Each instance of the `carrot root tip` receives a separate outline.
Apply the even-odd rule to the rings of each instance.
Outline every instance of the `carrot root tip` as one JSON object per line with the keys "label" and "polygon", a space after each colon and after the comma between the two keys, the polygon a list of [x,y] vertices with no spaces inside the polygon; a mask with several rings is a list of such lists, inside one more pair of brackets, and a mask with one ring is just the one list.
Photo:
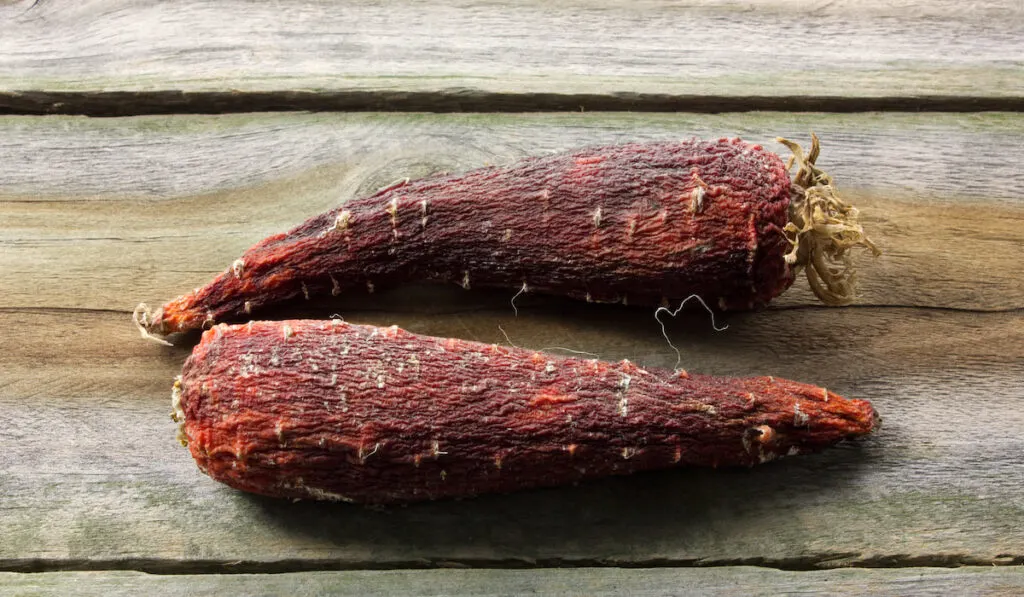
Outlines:
{"label": "carrot root tip", "polygon": [[150,340],[168,346],[173,346],[172,343],[156,335],[162,333],[163,327],[162,317],[161,316],[162,312],[160,308],[154,312],[144,303],[140,303],[133,312],[132,320],[140,332],[141,336],[145,339]]}

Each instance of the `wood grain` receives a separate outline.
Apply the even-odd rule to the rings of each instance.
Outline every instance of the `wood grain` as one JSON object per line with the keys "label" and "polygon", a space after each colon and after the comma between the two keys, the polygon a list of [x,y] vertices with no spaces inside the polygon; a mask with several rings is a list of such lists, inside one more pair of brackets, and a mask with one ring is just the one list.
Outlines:
{"label": "wood grain", "polygon": [[679,569],[596,569],[381,571],[312,572],[284,574],[180,575],[150,575],[134,572],[71,572],[36,574],[0,573],[0,587],[31,595],[119,596],[124,595],[183,596],[225,594],[286,594],[298,597],[321,595],[354,596],[429,595],[547,595],[596,597],[624,595],[643,596],[680,594],[707,596],[849,595],[884,596],[897,594],[909,597],[957,594],[962,595],[1011,596],[1024,592],[1024,572],[1019,568],[966,567],[957,569],[911,568],[888,570],[849,569],[808,572],[793,572],[747,567]]}
{"label": "wood grain", "polygon": [[[1019,373],[1024,363],[1024,314],[875,308],[779,310],[733,317],[727,332],[712,332],[705,315],[692,314],[669,328],[686,369],[717,374],[771,374],[819,384],[841,394],[872,400],[885,420],[881,430],[866,441],[814,456],[796,458],[746,471],[677,470],[558,489],[383,510],[333,504],[279,502],[238,493],[203,476],[175,440],[169,414],[169,385],[187,352],[186,346],[169,349],[141,340],[122,313],[40,309],[0,312],[6,345],[0,356],[0,405],[8,425],[0,441],[4,501],[0,502],[0,563],[6,570],[196,566],[205,571],[284,571],[314,567],[409,567],[455,562],[462,565],[667,564],[752,564],[804,569],[854,565],[942,565],[1024,563],[1024,540],[1018,531],[1024,516],[1024,499],[1020,492],[1024,384]],[[400,310],[405,292],[345,313],[350,321],[400,325],[415,332],[502,342],[501,325],[514,343],[533,348],[569,347],[612,359],[628,358],[644,365],[674,366],[676,358],[647,313],[558,302],[522,308],[518,320],[505,308],[482,308],[452,291],[447,312],[419,313]]]}
{"label": "wood grain", "polygon": [[[1024,46],[1024,3],[938,0],[725,0],[609,2],[353,1],[0,0],[0,114],[183,114],[119,119],[0,116],[0,412],[0,594],[67,594],[552,594],[1020,594],[1024,589],[1024,460],[1024,287],[1018,272],[1024,260]],[[717,319],[729,329],[716,333],[704,311],[685,312],[662,330],[649,311],[524,295],[511,307],[511,293],[414,286],[380,294],[321,297],[266,314],[273,317],[342,315],[351,322],[400,325],[414,332],[500,343],[725,375],[769,374],[797,379],[874,402],[885,422],[868,440],[750,470],[674,470],[563,488],[379,510],[348,505],[280,501],[241,494],[204,477],[174,439],[169,387],[196,336],[170,349],[140,339],[127,314],[140,299],[156,304],[207,281],[258,239],[402,177],[461,170],[595,143],[736,135],[770,145],[777,134],[804,141],[812,129],[824,139],[823,165],[857,206],[885,256],[861,259],[861,301],[845,310],[819,307],[802,281],[766,311]],[[256,110],[502,112],[498,114],[184,114]],[[732,112],[728,114],[589,113],[594,110]]]}
{"label": "wood grain", "polygon": [[[0,172],[0,403],[7,425],[0,437],[0,570],[115,569],[215,573],[378,567],[752,564],[791,568],[1024,563],[1024,498],[1020,493],[1024,383],[1024,293],[1015,270],[1021,261],[1024,175],[1015,163],[1024,139],[1024,118],[1018,115],[752,114],[718,116],[601,114],[547,115],[248,115],[99,119],[7,117],[0,120]],[[281,502],[239,494],[204,477],[174,440],[168,391],[194,337],[170,349],[141,340],[127,318],[137,300],[159,302],[205,281],[255,241],[345,200],[406,176],[466,168],[593,143],[736,134],[767,143],[776,133],[801,138],[812,128],[825,138],[824,165],[864,210],[867,225],[887,253],[880,260],[863,260],[862,303],[846,310],[817,307],[804,288],[794,288],[769,312],[731,315],[725,332],[713,332],[705,312],[687,313],[666,327],[688,370],[720,374],[772,374],[823,385],[834,392],[872,400],[885,419],[881,432],[862,443],[749,471],[680,470],[559,489],[378,511],[343,505]],[[675,366],[677,358],[649,311],[531,297],[517,299],[518,319],[510,306],[511,293],[411,287],[384,294],[323,297],[273,313],[275,317],[340,313],[353,322],[402,325],[411,331],[559,351],[561,347],[653,366]]]}
{"label": "wood grain", "polygon": [[829,103],[830,99],[868,99],[860,109],[1020,109],[1024,96],[1024,49],[1019,42],[1024,10],[1019,2],[890,1],[722,0],[596,3],[592,1],[495,3],[480,0],[433,2],[333,2],[309,0],[270,3],[189,1],[170,4],[133,0],[17,0],[0,6],[0,109],[31,112],[90,111],[98,113],[275,109],[537,110],[610,109],[687,110],[744,109],[856,109],[856,103]]}
{"label": "wood grain", "polygon": [[[253,115],[150,117],[110,120],[69,117],[0,117],[0,232],[0,269],[10,274],[0,279],[0,306],[130,310],[139,300],[158,304],[209,280],[252,244],[350,198],[370,192],[397,179],[444,170],[456,171],[592,144],[699,136],[739,136],[785,150],[771,140],[779,134],[802,140],[813,129],[825,140],[822,164],[864,213],[865,225],[886,254],[878,259],[857,255],[862,272],[860,304],[995,310],[1024,308],[1024,290],[1017,271],[1024,258],[1024,176],[1017,159],[1024,151],[1024,117],[1015,114],[955,115],[866,114],[850,115],[749,113],[720,116],[596,114],[558,115]],[[817,304],[803,279],[775,303],[781,307]]]}

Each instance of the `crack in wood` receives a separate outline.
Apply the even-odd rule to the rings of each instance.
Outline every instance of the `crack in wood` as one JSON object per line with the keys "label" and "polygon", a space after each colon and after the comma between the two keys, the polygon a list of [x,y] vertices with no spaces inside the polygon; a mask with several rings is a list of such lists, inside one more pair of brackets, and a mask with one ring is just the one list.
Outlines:
{"label": "crack in wood", "polygon": [[31,91],[0,92],[0,114],[42,115],[47,114],[82,115],[105,117],[165,114],[210,114],[295,111],[342,112],[427,112],[446,113],[469,112],[556,112],[601,111],[718,113],[756,111],[804,111],[846,113],[883,111],[898,112],[978,112],[991,111],[1024,112],[1024,97],[961,96],[927,95],[863,97],[794,95],[790,96],[730,96],[641,93],[505,93],[466,89],[450,89],[437,91],[351,91],[187,92],[174,90],[98,92],[65,92]]}
{"label": "crack in wood", "polygon": [[269,561],[216,559],[196,560],[180,560],[153,558],[86,559],[81,558],[53,559],[33,558],[0,560],[0,572],[36,573],[78,571],[133,571],[163,575],[212,574],[274,574],[300,572],[372,570],[421,570],[451,568],[472,569],[495,569],[620,568],[700,568],[750,566],[785,571],[808,571],[857,568],[870,569],[888,569],[926,567],[955,568],[970,566],[1024,566],[1024,554],[1001,554],[993,559],[962,554],[926,554],[914,555],[900,554],[867,556],[843,552],[776,559],[759,557],[718,559],[684,558],[663,558],[644,560],[622,560],[614,558],[501,558],[491,559],[469,558],[432,558],[386,561],[370,561],[326,559],[286,559]]}

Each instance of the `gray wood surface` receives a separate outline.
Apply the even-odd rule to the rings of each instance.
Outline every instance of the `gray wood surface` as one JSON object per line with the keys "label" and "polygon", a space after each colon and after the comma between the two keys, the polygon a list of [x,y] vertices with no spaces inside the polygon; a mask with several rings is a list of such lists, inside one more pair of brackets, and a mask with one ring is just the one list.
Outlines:
{"label": "gray wood surface", "polygon": [[136,572],[72,572],[33,574],[0,573],[0,594],[21,595],[68,595],[116,597],[121,595],[186,596],[226,595],[365,596],[421,595],[426,596],[466,595],[481,596],[522,595],[583,596],[592,597],[625,595],[636,596],[684,595],[702,596],[851,595],[898,595],[913,597],[957,595],[1007,597],[1024,593],[1024,570],[1019,567],[967,567],[956,569],[915,568],[897,569],[844,569],[808,572],[792,572],[750,567],[722,567],[716,568],[634,569],[595,568],[527,570],[468,570],[315,572],[280,574],[186,575],[149,575]]}
{"label": "gray wood surface", "polygon": [[[141,111],[248,110],[262,108],[502,110],[527,109],[733,109],[760,105],[784,109],[854,109],[860,108],[913,109],[925,104],[967,111],[987,106],[1020,107],[1024,92],[1023,4],[1016,1],[934,1],[704,0],[682,3],[660,0],[603,3],[586,0],[499,3],[479,0],[352,2],[301,0],[267,3],[195,0],[171,3],[136,0],[5,0],[0,7],[0,108],[35,111],[88,110],[117,114]],[[888,97],[888,102],[849,101]]]}
{"label": "gray wood surface", "polygon": [[[1024,1],[862,0],[418,1],[0,0],[0,421],[0,595],[413,594],[1020,595],[1024,588],[1024,285],[1020,271],[1024,258]],[[522,295],[511,305],[512,293],[415,286],[379,294],[323,297],[268,313],[270,317],[343,315],[350,322],[401,325],[411,331],[617,359],[723,375],[771,374],[823,385],[832,392],[872,400],[885,420],[879,432],[862,442],[749,470],[675,470],[563,488],[387,509],[266,499],[238,493],[203,476],[174,438],[169,388],[196,336],[170,348],[143,341],[128,319],[137,301],[157,304],[210,279],[253,243],[345,201],[407,176],[460,170],[591,144],[701,136],[740,136],[774,147],[777,134],[805,142],[811,129],[823,137],[822,165],[857,206],[883,257],[858,256],[862,295],[849,309],[820,307],[802,280],[764,312],[719,318],[729,329],[716,333],[706,313],[695,309],[668,323],[669,345],[650,311]],[[3,114],[46,114],[177,115],[107,119]]]}
{"label": "gray wood surface", "polygon": [[[0,289],[0,406],[6,423],[0,446],[0,569],[19,571],[67,568],[266,572],[345,567],[751,564],[796,568],[1024,563],[1023,413],[1024,303],[1018,272],[1024,238],[1020,173],[1015,166],[1024,119],[1014,115],[800,115],[750,114],[716,117],[587,114],[558,116],[264,115],[96,120],[77,118],[6,118],[0,121]],[[352,196],[408,175],[469,167],[591,142],[737,133],[760,141],[811,129],[823,134],[827,166],[861,205],[886,256],[864,262],[864,300],[852,309],[819,308],[800,287],[765,313],[732,315],[727,332],[713,332],[706,314],[695,311],[668,325],[687,370],[721,374],[771,374],[820,384],[839,394],[872,399],[886,422],[867,442],[743,471],[677,470],[566,488],[385,510],[254,498],[220,486],[202,475],[175,441],[169,406],[170,383],[190,347],[167,348],[140,340],[127,315],[137,300],[158,302],[203,282],[251,243]],[[503,342],[538,348],[564,347],[651,366],[673,366],[676,359],[649,311],[522,297],[515,318],[508,293],[465,291],[455,288],[409,288],[385,294],[321,298],[274,315],[344,315],[349,321],[399,325],[421,333]]]}

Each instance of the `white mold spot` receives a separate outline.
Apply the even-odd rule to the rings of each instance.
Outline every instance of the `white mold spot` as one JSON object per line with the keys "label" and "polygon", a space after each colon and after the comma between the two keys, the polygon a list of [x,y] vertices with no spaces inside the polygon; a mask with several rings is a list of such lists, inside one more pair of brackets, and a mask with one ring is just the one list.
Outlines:
{"label": "white mold spot", "polygon": [[245,268],[245,263],[243,259],[236,259],[232,264],[232,270],[236,278],[241,278],[244,272]]}
{"label": "white mold spot", "polygon": [[545,210],[550,207],[550,198],[551,194],[549,189],[543,189],[537,194],[537,198],[543,201]]}
{"label": "white mold spot", "polygon": [[394,230],[397,226],[398,198],[394,196],[388,204],[386,211],[389,215],[391,224]]}
{"label": "white mold spot", "polygon": [[324,235],[335,231],[346,232],[353,220],[353,216],[349,210],[344,210],[336,216],[334,223],[324,232]]}
{"label": "white mold spot", "polygon": [[717,409],[713,405],[709,404],[700,404],[698,407],[699,410],[707,414],[712,416],[717,414]]}
{"label": "white mold spot", "polygon": [[319,488],[307,486],[303,486],[303,490],[311,497],[318,500],[341,502],[354,503],[355,500],[344,495],[324,490]]}
{"label": "white mold spot", "polygon": [[794,408],[794,417],[793,422],[794,426],[807,426],[809,422],[809,416],[805,413],[801,411],[799,403],[795,403]]}
{"label": "white mold spot", "polygon": [[[625,373],[621,373],[621,379],[620,377],[619,387],[623,393],[624,392],[628,391],[630,384],[632,379],[630,375]],[[624,364],[628,364],[628,361],[624,361]]]}
{"label": "white mold spot", "polygon": [[704,199],[707,191],[701,186],[697,186],[691,191],[690,198],[690,210],[694,213],[702,213],[704,206]]}
{"label": "white mold spot", "polygon": [[243,378],[248,378],[254,375],[258,375],[265,372],[265,370],[257,364],[257,356],[250,353],[245,353],[239,356],[241,363],[238,371],[238,375]]}
{"label": "white mold spot", "polygon": [[287,324],[282,324],[282,331],[283,337],[286,341],[293,336],[294,336],[294,332],[292,328]]}

